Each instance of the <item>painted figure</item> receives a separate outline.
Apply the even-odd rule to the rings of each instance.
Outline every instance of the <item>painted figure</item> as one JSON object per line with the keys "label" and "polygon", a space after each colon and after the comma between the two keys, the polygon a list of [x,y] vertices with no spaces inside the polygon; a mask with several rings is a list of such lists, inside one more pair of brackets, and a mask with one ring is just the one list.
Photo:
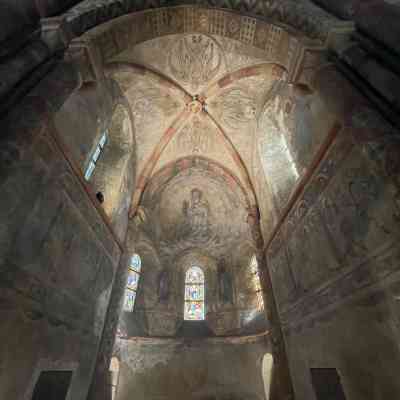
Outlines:
{"label": "painted figure", "polygon": [[158,295],[159,299],[160,302],[163,303],[168,301],[169,293],[169,278],[168,271],[164,269],[164,270],[160,272],[159,279]]}
{"label": "painted figure", "polygon": [[201,190],[195,188],[191,192],[191,198],[190,202],[184,201],[183,204],[183,213],[185,217],[189,232],[191,238],[198,241],[207,240],[209,236],[209,222],[208,218],[209,214],[209,205],[207,201],[202,198],[203,194]]}
{"label": "painted figure", "polygon": [[220,301],[224,303],[228,303],[233,304],[233,300],[232,279],[231,274],[227,270],[225,264],[225,260],[221,260],[218,270],[219,292]]}

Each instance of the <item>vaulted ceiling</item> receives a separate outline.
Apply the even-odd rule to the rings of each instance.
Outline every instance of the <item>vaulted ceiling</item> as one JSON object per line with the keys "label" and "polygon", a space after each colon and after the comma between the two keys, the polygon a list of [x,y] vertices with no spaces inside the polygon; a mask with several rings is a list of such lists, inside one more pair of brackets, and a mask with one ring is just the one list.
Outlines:
{"label": "vaulted ceiling", "polygon": [[[270,128],[265,109],[281,86],[295,73],[302,43],[299,37],[279,26],[228,12],[187,7],[161,10],[118,18],[85,34],[80,43],[87,41],[93,43],[92,58],[97,51],[103,75],[116,81],[123,92],[133,120],[136,165],[132,172],[136,177],[130,212],[132,232],[138,232],[131,243],[133,249],[142,255],[146,270],[146,288],[137,300],[137,323],[135,329],[132,318],[127,319],[128,335],[176,335],[182,319],[181,275],[188,263],[203,266],[209,277],[207,323],[213,334],[237,334],[265,329],[264,313],[260,307],[260,295],[249,263],[253,255],[261,248],[257,208],[263,206],[267,214],[273,212],[259,187],[265,186],[265,172],[261,167],[259,153],[259,135]],[[233,278],[231,300],[222,299],[219,290],[225,264]],[[167,301],[159,301],[160,276],[169,276],[171,294]]]}
{"label": "vaulted ceiling", "polygon": [[274,83],[285,76],[284,68],[270,62],[270,58],[266,52],[235,40],[215,35],[197,34],[180,34],[166,36],[141,43],[120,53],[108,62],[107,68],[110,75],[119,82],[129,102],[133,112],[137,147],[137,190],[134,196],[132,208],[134,213],[139,203],[143,190],[154,174],[175,160],[189,156],[199,156],[221,164],[235,175],[255,202],[249,171],[251,165],[253,138],[257,123],[258,115],[268,93]]}
{"label": "vaulted ceiling", "polygon": [[[257,205],[252,178],[255,139],[263,106],[274,85],[287,76],[285,68],[272,61],[267,52],[234,39],[216,35],[196,33],[166,35],[131,46],[107,60],[105,68],[109,76],[118,82],[128,101],[133,115],[136,147],[136,189],[132,200],[131,216],[136,215],[140,206],[147,224],[142,225],[143,231],[158,255],[159,262],[145,260],[146,264],[154,263],[153,270],[171,269],[171,275],[175,274],[183,257],[191,257],[191,262],[204,263],[204,267],[214,269],[222,260],[230,266],[235,282],[235,301],[224,312],[233,318],[218,328],[210,323],[214,332],[224,333],[243,328],[260,315],[253,280],[247,278],[250,259],[256,248],[249,223],[249,213]],[[137,302],[142,310],[160,308],[147,300],[153,296],[145,296]],[[161,335],[170,330],[163,326],[155,330]],[[153,292],[157,290],[157,273],[154,277]],[[242,321],[237,326],[236,317]],[[208,318],[212,321],[212,312]]]}

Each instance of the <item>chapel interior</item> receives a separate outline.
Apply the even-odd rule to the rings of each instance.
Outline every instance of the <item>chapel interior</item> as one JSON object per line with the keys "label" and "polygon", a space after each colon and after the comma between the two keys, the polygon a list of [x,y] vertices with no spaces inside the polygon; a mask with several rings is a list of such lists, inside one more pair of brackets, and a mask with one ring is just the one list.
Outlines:
{"label": "chapel interior", "polygon": [[0,400],[400,400],[400,57],[400,1],[390,0],[0,0]]}

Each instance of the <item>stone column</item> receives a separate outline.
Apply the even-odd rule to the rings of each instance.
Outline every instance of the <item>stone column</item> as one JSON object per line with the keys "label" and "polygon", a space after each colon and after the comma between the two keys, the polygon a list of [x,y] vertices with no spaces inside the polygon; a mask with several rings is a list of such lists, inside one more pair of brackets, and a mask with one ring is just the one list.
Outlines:
{"label": "stone column", "polygon": [[294,400],[294,394],[289,368],[288,360],[285,347],[284,339],[277,307],[274,296],[271,279],[264,251],[264,242],[262,237],[258,210],[250,210],[248,217],[248,223],[250,224],[254,241],[258,250],[257,255],[257,259],[260,275],[260,281],[262,289],[265,308],[268,320],[270,323],[270,333],[269,337],[271,342],[273,361],[273,367],[271,384],[270,389],[270,400]]}
{"label": "stone column", "polygon": [[110,381],[109,366],[115,341],[119,319],[122,309],[125,289],[128,271],[128,266],[130,255],[126,248],[121,257],[114,281],[110,301],[108,308],[101,341],[97,357],[96,366],[93,376],[88,398],[91,400],[111,400],[111,388]]}
{"label": "stone column", "polygon": [[266,308],[267,316],[271,326],[269,338],[270,336],[273,359],[273,368],[270,392],[270,400],[287,400],[294,399],[294,395],[285,345],[284,339],[277,307],[275,300],[269,271],[265,254],[262,254],[259,263],[261,275],[261,283],[263,290],[264,303]]}

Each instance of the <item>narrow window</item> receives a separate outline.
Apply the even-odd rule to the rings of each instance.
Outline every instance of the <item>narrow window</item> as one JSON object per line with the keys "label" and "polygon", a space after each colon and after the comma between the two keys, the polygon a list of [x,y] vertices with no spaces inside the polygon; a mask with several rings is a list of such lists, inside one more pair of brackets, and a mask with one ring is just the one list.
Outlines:
{"label": "narrow window", "polygon": [[126,283],[125,295],[124,310],[129,312],[133,312],[135,302],[138,285],[141,273],[141,259],[138,254],[134,254],[131,258],[128,272],[127,285]]}
{"label": "narrow window", "polygon": [[201,268],[194,266],[187,270],[185,278],[185,297],[184,320],[194,320],[196,321],[205,319],[205,289],[204,274]]}
{"label": "narrow window", "polygon": [[65,400],[71,381],[72,375],[72,371],[64,371],[59,370],[55,371],[42,371],[36,384],[33,393],[32,400]]}
{"label": "narrow window", "polygon": [[315,392],[317,400],[346,400],[345,396],[340,380],[340,376],[335,368],[313,368],[310,370],[311,374],[312,382]]}
{"label": "narrow window", "polygon": [[90,160],[84,176],[87,181],[90,179],[93,173],[96,166],[98,160],[104,148],[107,141],[107,132],[104,132],[99,142],[96,147]]}
{"label": "narrow window", "polygon": [[254,289],[257,297],[257,307],[260,311],[264,309],[264,304],[260,279],[259,269],[257,259],[255,255],[251,258],[250,264],[250,268],[253,284]]}

